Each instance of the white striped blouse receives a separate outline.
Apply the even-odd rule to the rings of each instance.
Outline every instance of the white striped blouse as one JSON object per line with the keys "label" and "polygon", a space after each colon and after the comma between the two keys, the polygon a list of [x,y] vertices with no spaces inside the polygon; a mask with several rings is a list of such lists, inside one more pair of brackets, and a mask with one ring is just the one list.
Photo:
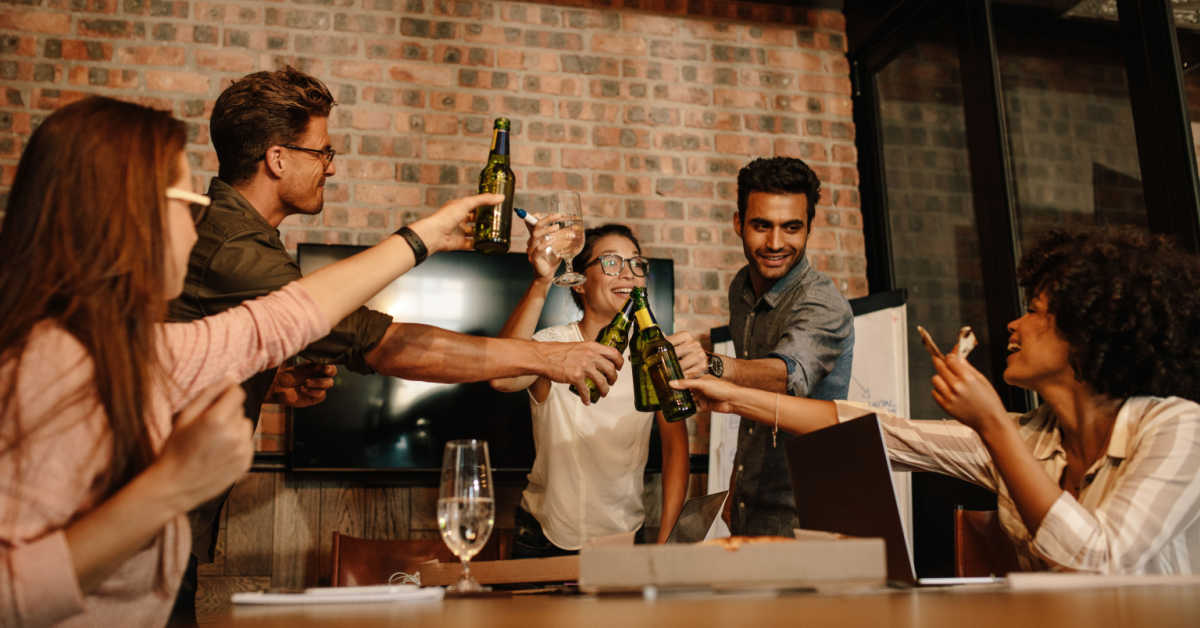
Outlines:
{"label": "white striped blouse", "polygon": [[[1000,523],[1013,542],[1023,570],[1083,571],[1110,574],[1200,574],[1200,404],[1180,398],[1130,397],[1119,410],[1107,450],[1086,472],[1078,500],[1064,490],[1045,516],[1034,536],[1026,529],[1005,484],[976,431],[954,420],[909,420],[850,402],[838,402],[839,419],[846,420],[874,411],[879,417],[891,459],[907,467],[950,475],[997,492]],[[1011,415],[1019,424],[1019,433],[1052,480],[1059,482],[1067,462],[1055,416],[1047,404],[1025,415]]]}

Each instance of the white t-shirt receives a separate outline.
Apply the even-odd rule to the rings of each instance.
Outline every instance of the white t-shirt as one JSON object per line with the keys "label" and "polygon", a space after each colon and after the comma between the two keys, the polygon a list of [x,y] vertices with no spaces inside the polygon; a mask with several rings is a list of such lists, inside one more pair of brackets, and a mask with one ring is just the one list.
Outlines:
{"label": "white t-shirt", "polygon": [[[581,548],[588,539],[634,531],[644,522],[643,480],[654,413],[637,411],[634,405],[633,374],[626,350],[625,361],[609,394],[590,406],[584,406],[578,396],[570,391],[568,384],[552,382],[546,400],[540,404],[530,395],[532,426],[536,457],[520,504],[540,522],[547,538],[558,547],[572,550]],[[576,323],[542,329],[532,337],[538,341],[578,342],[584,340]]]}

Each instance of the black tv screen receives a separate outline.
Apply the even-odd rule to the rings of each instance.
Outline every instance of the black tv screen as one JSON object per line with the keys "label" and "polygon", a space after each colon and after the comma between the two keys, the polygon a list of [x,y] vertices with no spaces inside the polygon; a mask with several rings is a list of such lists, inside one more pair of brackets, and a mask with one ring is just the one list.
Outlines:
{"label": "black tv screen", "polygon": [[[290,466],[297,470],[438,470],[445,441],[472,437],[488,441],[493,468],[499,471],[529,471],[534,455],[527,393],[497,393],[485,382],[462,384],[439,384],[407,380],[381,375],[360,375],[341,367],[324,403],[292,411]],[[372,308],[392,315],[396,321],[428,324],[473,335],[498,336],[511,311],[518,304],[534,275],[525,255],[514,253],[492,256],[462,251],[437,254],[389,285],[367,304]],[[673,262],[669,259],[652,259],[646,284],[655,316],[665,332],[673,330]],[[360,251],[365,247],[301,243],[298,249],[298,261],[304,274]],[[566,323],[582,317],[566,290],[555,286],[549,293],[538,328]],[[661,466],[655,431],[647,467],[654,470]],[[632,385],[625,380],[616,385]]]}

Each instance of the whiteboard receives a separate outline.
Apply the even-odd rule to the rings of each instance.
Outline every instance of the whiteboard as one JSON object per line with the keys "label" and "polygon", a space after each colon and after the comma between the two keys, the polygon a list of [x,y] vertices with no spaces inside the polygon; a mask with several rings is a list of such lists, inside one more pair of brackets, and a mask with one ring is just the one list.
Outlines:
{"label": "whiteboard", "polygon": [[[909,416],[909,404],[906,297],[904,291],[893,291],[850,300],[854,316],[855,342],[850,384],[848,394],[849,400],[860,402],[899,416]],[[713,412],[710,425],[709,467],[707,493],[728,489],[737,442],[740,418],[736,415]],[[911,473],[894,471],[893,480],[910,553],[912,549]],[[714,342],[714,353],[726,355],[735,355],[732,341]],[[719,518],[708,537],[728,536],[729,532]],[[729,338],[726,327],[712,330],[713,339]]]}

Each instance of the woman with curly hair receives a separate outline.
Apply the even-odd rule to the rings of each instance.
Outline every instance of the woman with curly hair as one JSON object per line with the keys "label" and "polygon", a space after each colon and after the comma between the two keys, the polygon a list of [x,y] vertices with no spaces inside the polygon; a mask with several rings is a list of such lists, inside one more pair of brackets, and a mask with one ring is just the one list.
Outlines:
{"label": "woman with curly hair", "polygon": [[[956,421],[913,421],[877,411],[891,459],[911,467],[952,475],[997,492],[1001,525],[1012,539],[1022,568],[1141,574],[1185,574],[1200,571],[1200,406],[1195,402],[1200,371],[1200,294],[1200,258],[1177,251],[1166,239],[1124,230],[1107,230],[1073,234],[1053,233],[1024,256],[1019,271],[1021,284],[1033,298],[1026,314],[1009,324],[1008,358],[1003,377],[1007,383],[1036,391],[1044,404],[1023,416],[1010,415],[985,377],[955,352],[934,359],[933,397]],[[866,413],[861,405],[777,396],[707,378],[672,383],[699,393],[715,409],[774,425],[778,406],[778,427],[804,434]]]}

